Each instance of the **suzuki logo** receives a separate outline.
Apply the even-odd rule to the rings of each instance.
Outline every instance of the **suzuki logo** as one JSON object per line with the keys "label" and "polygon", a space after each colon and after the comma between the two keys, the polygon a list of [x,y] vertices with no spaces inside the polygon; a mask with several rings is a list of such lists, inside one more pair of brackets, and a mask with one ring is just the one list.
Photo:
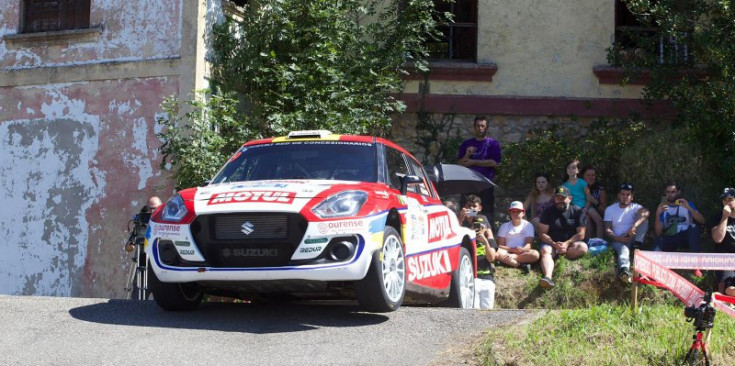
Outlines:
{"label": "suzuki logo", "polygon": [[254,226],[253,224],[249,222],[246,222],[242,224],[241,228],[242,228],[241,232],[242,232],[246,235],[247,235],[251,234],[254,230]]}

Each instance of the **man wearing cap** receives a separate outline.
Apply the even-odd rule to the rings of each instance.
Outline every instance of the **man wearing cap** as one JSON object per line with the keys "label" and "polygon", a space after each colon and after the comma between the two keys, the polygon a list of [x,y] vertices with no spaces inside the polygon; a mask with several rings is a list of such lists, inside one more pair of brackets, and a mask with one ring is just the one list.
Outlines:
{"label": "man wearing cap", "polygon": [[[726,253],[735,253],[735,188],[728,187],[724,189],[720,197],[722,201],[723,208],[720,214],[715,217],[713,221],[713,227],[711,231],[712,237],[715,244],[714,247],[715,252]],[[719,285],[719,291],[731,296],[735,296],[735,271],[717,271],[715,272]]]}
{"label": "man wearing cap", "polygon": [[618,277],[625,283],[632,283],[632,274],[630,270],[630,257],[631,245],[635,242],[641,246],[648,229],[648,224],[647,219],[649,215],[649,211],[640,205],[632,202],[633,198],[633,186],[628,183],[621,183],[618,188],[618,202],[607,207],[605,211],[603,220],[605,228],[605,234],[611,241],[613,249],[616,251],[618,262]]}
{"label": "man wearing cap", "polygon": [[499,261],[509,266],[516,268],[522,268],[526,273],[530,273],[530,265],[537,262],[540,257],[539,252],[531,248],[531,244],[534,238],[534,228],[532,224],[524,219],[524,205],[519,201],[513,201],[509,207],[509,212],[511,217],[511,221],[505,223],[499,228],[497,241],[499,247],[497,253]]}
{"label": "man wearing cap", "polygon": [[550,288],[555,285],[551,278],[553,273],[555,256],[562,255],[571,260],[581,257],[587,252],[588,248],[583,240],[586,228],[586,217],[582,208],[571,204],[571,195],[568,187],[560,186],[554,190],[554,205],[545,209],[541,216],[539,226],[539,235],[541,242],[541,267],[543,275],[540,281],[540,285],[545,288]]}

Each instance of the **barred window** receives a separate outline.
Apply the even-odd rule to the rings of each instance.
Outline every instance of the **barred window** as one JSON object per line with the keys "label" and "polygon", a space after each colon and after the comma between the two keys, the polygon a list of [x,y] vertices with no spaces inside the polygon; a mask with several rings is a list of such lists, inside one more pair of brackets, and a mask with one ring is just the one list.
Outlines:
{"label": "barred window", "polygon": [[429,59],[440,60],[476,61],[477,47],[477,0],[456,0],[452,2],[448,2],[445,0],[434,0],[436,10],[440,13],[451,13],[453,16],[453,22],[443,22],[437,27],[441,34],[440,38],[429,40],[427,44],[430,54]]}
{"label": "barred window", "polygon": [[55,1],[45,0],[23,0],[23,20],[22,33],[29,33],[53,31],[89,28],[90,12],[90,6],[91,0],[59,0]]}

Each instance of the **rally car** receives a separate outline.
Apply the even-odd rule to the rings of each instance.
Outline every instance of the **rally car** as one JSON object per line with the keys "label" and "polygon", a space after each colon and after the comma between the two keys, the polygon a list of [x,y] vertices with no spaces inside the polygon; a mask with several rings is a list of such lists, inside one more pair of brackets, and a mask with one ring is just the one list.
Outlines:
{"label": "rally car", "polygon": [[190,310],[196,308],[205,294],[221,295],[253,300],[289,297],[322,298],[356,298],[364,309],[377,312],[394,311],[405,301],[443,304],[470,309],[473,305],[476,261],[474,232],[460,225],[455,214],[442,204],[431,180],[418,161],[398,145],[382,138],[334,134],[321,130],[292,132],[286,137],[271,138],[245,143],[206,186],[181,190],[153,214],[146,236],[145,251],[149,260],[149,286],[158,305],[167,310]]}

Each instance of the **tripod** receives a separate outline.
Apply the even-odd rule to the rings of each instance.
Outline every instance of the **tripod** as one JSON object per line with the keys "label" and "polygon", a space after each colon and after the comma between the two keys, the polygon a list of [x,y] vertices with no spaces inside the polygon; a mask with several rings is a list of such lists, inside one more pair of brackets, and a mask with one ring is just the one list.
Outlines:
{"label": "tripod", "polygon": [[[690,366],[701,365],[710,366],[707,350],[707,345],[712,327],[713,329],[716,310],[711,306],[712,294],[712,290],[706,290],[704,298],[704,303],[697,307],[689,307],[685,308],[685,315],[688,319],[686,320],[694,323],[695,331],[692,344],[684,359],[684,364]],[[702,335],[704,331],[707,335]]]}
{"label": "tripod", "polygon": [[127,294],[127,298],[135,300],[146,300],[151,295],[148,287],[147,258],[144,249],[144,233],[146,226],[138,221],[134,218],[133,223],[134,227],[126,244],[126,251],[133,252],[132,261],[125,288]]}

